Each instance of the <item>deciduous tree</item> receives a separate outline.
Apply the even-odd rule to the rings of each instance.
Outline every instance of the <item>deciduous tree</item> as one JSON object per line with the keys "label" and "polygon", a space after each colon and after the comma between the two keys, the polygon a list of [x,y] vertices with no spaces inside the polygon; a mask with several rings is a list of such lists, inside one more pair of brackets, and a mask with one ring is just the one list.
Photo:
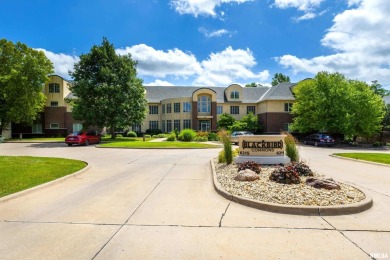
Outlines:
{"label": "deciduous tree", "polygon": [[236,120],[232,115],[226,113],[222,113],[224,114],[221,114],[220,118],[217,123],[218,129],[223,129],[227,130],[234,124]]}
{"label": "deciduous tree", "polygon": [[285,82],[290,82],[290,78],[287,76],[281,73],[275,73],[274,77],[272,79],[272,86],[274,86],[280,83]]}
{"label": "deciduous tree", "polygon": [[39,112],[41,112],[45,103],[45,97],[43,93],[44,85],[47,80],[49,75],[53,72],[53,66],[50,60],[46,57],[42,51],[35,50],[20,42],[14,43],[1,38],[0,43],[0,136],[4,128],[8,126],[11,122],[20,123],[32,124]]}
{"label": "deciduous tree", "polygon": [[297,84],[293,91],[296,99],[292,110],[294,117],[294,121],[292,125],[292,129],[299,132],[322,131],[326,131],[330,133],[341,133],[354,138],[359,135],[366,137],[378,132],[381,127],[381,123],[384,115],[383,102],[379,95],[375,94],[371,89],[369,85],[364,82],[353,80],[349,80],[339,73],[333,73],[321,72],[316,75],[314,79],[305,80]]}
{"label": "deciduous tree", "polygon": [[121,128],[129,126],[133,124],[140,124],[146,116],[146,107],[147,103],[145,95],[145,90],[142,84],[142,80],[138,78],[136,68],[137,62],[132,59],[130,54],[121,56],[115,53],[114,46],[104,37],[102,44],[98,46],[94,44],[89,53],[80,56],[80,61],[74,65],[74,73],[70,73],[74,80],[71,86],[71,90],[77,98],[73,102],[73,115],[75,119],[84,120],[84,125],[88,126],[92,125],[100,127],[106,126],[110,128],[112,138],[116,138],[114,132],[116,128]]}

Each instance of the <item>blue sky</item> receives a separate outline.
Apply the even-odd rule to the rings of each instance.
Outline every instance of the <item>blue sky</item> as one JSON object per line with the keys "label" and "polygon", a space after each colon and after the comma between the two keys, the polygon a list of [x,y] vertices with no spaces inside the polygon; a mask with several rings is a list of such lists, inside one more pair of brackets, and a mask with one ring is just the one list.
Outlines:
{"label": "blue sky", "polygon": [[314,75],[320,71],[340,72],[350,78],[368,81],[377,80],[386,87],[390,86],[390,7],[389,0],[121,0],[66,0],[18,0],[8,1],[2,0],[0,11],[0,38],[22,42],[33,48],[42,50],[53,63],[57,74],[69,79],[68,72],[78,60],[78,56],[89,51],[93,44],[101,44],[103,37],[107,37],[120,54],[131,54],[134,60],[138,60],[138,76],[143,79],[145,85],[197,85],[226,86],[232,83],[244,84],[254,82],[266,85],[270,83],[275,73],[282,73],[289,76],[295,82]]}

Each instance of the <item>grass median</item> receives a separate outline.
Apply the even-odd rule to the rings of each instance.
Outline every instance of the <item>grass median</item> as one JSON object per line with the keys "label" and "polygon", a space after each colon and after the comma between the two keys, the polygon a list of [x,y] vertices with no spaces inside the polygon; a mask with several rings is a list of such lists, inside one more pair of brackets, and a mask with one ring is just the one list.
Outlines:
{"label": "grass median", "polygon": [[334,155],[342,157],[367,161],[379,163],[386,164],[390,165],[390,154],[380,153],[335,153]]}
{"label": "grass median", "polygon": [[88,165],[84,162],[76,160],[57,158],[38,157],[20,156],[0,156],[0,197],[5,196],[20,191],[45,183],[62,177],[73,173],[82,169]]}

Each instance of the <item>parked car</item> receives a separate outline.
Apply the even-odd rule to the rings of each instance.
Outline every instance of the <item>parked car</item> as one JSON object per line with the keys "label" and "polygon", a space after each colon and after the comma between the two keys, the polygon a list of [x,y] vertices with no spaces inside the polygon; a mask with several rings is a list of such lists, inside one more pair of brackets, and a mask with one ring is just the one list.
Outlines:
{"label": "parked car", "polygon": [[65,138],[65,142],[68,146],[72,146],[73,144],[84,145],[88,146],[89,144],[100,143],[101,141],[101,135],[96,133],[96,131],[90,131],[86,132],[82,131],[81,132],[77,132],[70,134]]}
{"label": "parked car", "polygon": [[250,135],[254,135],[253,133],[246,131],[237,131],[232,133],[230,139],[232,143],[237,144],[238,144],[239,140],[239,136]]}
{"label": "parked car", "polygon": [[316,134],[312,134],[306,137],[305,136],[304,142],[305,146],[307,144],[310,144],[316,146],[334,146],[335,142],[335,141],[330,135],[318,133]]}

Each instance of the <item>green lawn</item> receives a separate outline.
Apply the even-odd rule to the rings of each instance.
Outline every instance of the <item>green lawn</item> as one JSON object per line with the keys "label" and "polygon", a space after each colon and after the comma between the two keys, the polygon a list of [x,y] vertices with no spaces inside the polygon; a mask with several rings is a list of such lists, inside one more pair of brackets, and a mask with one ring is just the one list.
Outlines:
{"label": "green lawn", "polygon": [[158,149],[158,148],[162,149],[167,148],[176,148],[183,149],[190,148],[194,149],[199,148],[197,149],[204,148],[217,148],[221,147],[219,145],[215,145],[203,143],[195,142],[169,142],[165,141],[161,142],[146,142],[148,141],[143,142],[142,140],[135,140],[133,141],[129,141],[123,142],[117,141],[109,143],[105,143],[98,146],[100,147],[104,147],[125,148],[154,148]]}
{"label": "green lawn", "polygon": [[333,155],[344,157],[356,159],[374,162],[386,164],[389,164],[390,166],[390,154],[378,153],[337,153]]}
{"label": "green lawn", "polygon": [[82,161],[58,158],[35,157],[23,156],[0,156],[0,197],[5,196],[20,191],[39,185],[75,172],[87,166],[86,163]]}

